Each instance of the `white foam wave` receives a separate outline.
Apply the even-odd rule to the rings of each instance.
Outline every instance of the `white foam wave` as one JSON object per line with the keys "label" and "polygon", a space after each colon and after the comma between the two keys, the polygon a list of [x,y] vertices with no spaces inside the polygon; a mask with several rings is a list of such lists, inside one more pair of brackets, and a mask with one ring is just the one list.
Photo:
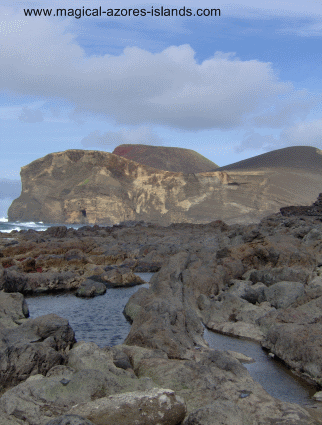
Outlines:
{"label": "white foam wave", "polygon": [[8,222],[8,219],[4,217],[2,217],[1,219],[0,217],[0,222]]}
{"label": "white foam wave", "polygon": [[33,227],[37,226],[35,222],[25,222],[21,223],[18,223],[25,227]]}
{"label": "white foam wave", "polygon": [[13,228],[5,230],[1,230],[2,233],[9,233],[13,230],[21,231],[20,230],[22,229],[20,227],[16,227],[14,228]]}

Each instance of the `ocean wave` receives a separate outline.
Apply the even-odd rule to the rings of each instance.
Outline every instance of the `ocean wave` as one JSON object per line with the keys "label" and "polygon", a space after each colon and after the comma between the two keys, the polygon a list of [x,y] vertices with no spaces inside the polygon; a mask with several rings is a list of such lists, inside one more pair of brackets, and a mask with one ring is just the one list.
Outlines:
{"label": "ocean wave", "polygon": [[0,222],[8,222],[8,218],[2,217],[1,219],[0,217]]}
{"label": "ocean wave", "polygon": [[19,227],[14,227],[16,228],[5,229],[1,229],[0,231],[3,233],[9,233],[14,230],[20,231],[22,229]]}
{"label": "ocean wave", "polygon": [[34,227],[38,225],[34,222],[14,222],[11,224],[27,227]]}

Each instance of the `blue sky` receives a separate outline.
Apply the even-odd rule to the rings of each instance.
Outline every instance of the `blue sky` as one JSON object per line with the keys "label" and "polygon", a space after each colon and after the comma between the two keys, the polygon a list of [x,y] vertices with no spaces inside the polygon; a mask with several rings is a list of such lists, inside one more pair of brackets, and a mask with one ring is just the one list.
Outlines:
{"label": "blue sky", "polygon": [[[96,149],[111,152],[120,143],[141,143],[194,149],[221,166],[286,146],[305,145],[322,148],[322,63],[321,59],[322,1],[253,1],[215,2],[206,0],[199,2],[171,0],[167,3],[142,3],[123,0],[114,3],[107,1],[12,1],[0,0],[0,215],[4,214],[13,197],[17,197],[17,185],[13,186],[10,194],[10,181],[19,179],[20,167],[49,153],[70,149]],[[24,17],[24,8],[111,8],[157,8],[162,5],[169,8],[220,8],[221,17],[105,17]]]}

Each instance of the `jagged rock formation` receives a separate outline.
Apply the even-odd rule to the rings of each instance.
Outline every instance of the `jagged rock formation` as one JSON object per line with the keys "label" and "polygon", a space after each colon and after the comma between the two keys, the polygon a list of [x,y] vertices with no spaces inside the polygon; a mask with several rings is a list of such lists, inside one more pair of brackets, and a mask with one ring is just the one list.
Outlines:
{"label": "jagged rock formation", "polygon": [[114,149],[113,154],[118,155],[127,159],[132,160],[138,163],[161,170],[174,172],[195,173],[213,171],[219,166],[197,152],[190,149],[188,149],[173,147],[155,146],[135,144],[123,144],[118,146]]}
{"label": "jagged rock formation", "polygon": [[21,169],[22,191],[20,197],[14,200],[8,211],[9,221],[42,221],[48,223],[90,223],[113,224],[128,220],[142,220],[163,225],[167,225],[173,222],[186,222],[205,223],[218,219],[226,220],[227,224],[257,222],[265,215],[278,212],[279,208],[291,204],[310,204],[322,190],[321,170],[310,171],[310,169],[301,170],[278,168],[243,171],[234,171],[228,174],[224,171],[185,174],[158,170],[135,162],[110,153],[95,151],[70,150],[50,154],[31,163]]}
{"label": "jagged rock formation", "polygon": [[[322,218],[316,214],[286,217],[278,213],[265,218],[258,224],[229,226],[220,220],[205,224],[178,223],[166,227],[143,223],[127,223],[111,227],[85,226],[77,230],[60,226],[42,232],[30,231],[12,232],[10,242],[7,234],[0,234],[0,289],[5,290],[0,295],[2,380],[11,385],[0,396],[0,425],[52,425],[68,423],[72,415],[79,424],[119,423],[110,407],[110,400],[133,400],[133,392],[140,392],[144,399],[151,391],[170,392],[161,396],[164,401],[171,396],[177,407],[173,422],[181,425],[236,424],[321,425],[321,409],[317,404],[301,406],[275,399],[250,377],[239,354],[209,349],[203,338],[203,324],[209,328],[224,333],[256,340],[298,373],[322,386]],[[29,319],[22,295],[5,293],[25,290],[24,282],[52,286],[53,275],[58,273],[70,291],[77,277],[101,282],[112,278],[116,267],[135,270],[145,264],[159,270],[151,279],[149,288],[140,288],[129,300],[125,309],[132,326],[125,343],[117,346],[100,348],[95,343],[82,341],[75,344],[73,334],[65,319],[52,315]],[[151,411],[145,403],[133,404],[133,417],[147,418]],[[160,405],[154,410],[157,418],[164,413]],[[166,423],[172,423],[165,415]]]}
{"label": "jagged rock formation", "polygon": [[322,193],[320,193],[318,198],[316,202],[314,202],[312,206],[292,206],[281,208],[280,211],[283,216],[291,217],[292,216],[299,216],[303,215],[314,216],[321,216],[322,218]]}

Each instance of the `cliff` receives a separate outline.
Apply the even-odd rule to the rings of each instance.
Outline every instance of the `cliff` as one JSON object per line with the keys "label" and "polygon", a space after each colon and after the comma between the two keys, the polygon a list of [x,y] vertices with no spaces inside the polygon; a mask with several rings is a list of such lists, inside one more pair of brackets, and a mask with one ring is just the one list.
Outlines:
{"label": "cliff", "polygon": [[13,201],[8,211],[9,221],[42,221],[48,223],[65,223],[114,224],[126,220],[143,220],[166,225],[175,222],[187,222],[204,223],[219,219],[232,223],[256,222],[267,214],[278,212],[280,207],[290,205],[307,205],[313,202],[322,190],[321,173],[309,173],[307,169],[302,172],[282,169],[231,172],[217,171],[192,174],[185,174],[158,170],[135,162],[110,153],[95,151],[70,150],[50,154],[31,163],[21,169],[22,191],[20,197]]}

